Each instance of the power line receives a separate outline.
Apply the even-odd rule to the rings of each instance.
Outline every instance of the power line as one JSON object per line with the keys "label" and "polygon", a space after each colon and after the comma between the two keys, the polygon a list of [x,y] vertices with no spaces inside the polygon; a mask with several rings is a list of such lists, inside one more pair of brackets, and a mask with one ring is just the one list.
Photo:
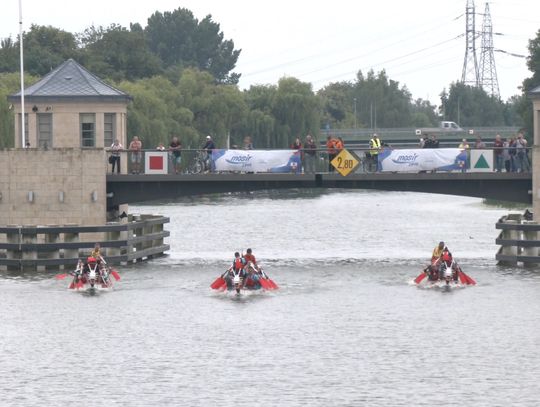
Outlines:
{"label": "power line", "polygon": [[[413,35],[406,38],[401,38],[400,40],[378,48],[374,51],[346,58],[321,67],[307,73],[309,74],[329,69],[358,59],[367,57],[404,42],[407,42],[416,37],[421,36],[447,25],[460,18],[462,16],[459,16],[446,21],[442,24],[440,23],[432,25],[430,23],[430,28]],[[242,76],[244,78],[275,70],[284,67],[290,66],[295,64],[322,57],[327,57],[329,53],[325,52],[324,54],[320,53],[315,54],[305,57],[296,59],[265,68],[256,71],[244,73]],[[382,40],[387,37],[382,38],[379,36],[379,40]]]}
{"label": "power line", "polygon": [[[387,60],[371,65],[371,67],[383,65],[420,53],[430,49],[432,49],[442,45],[460,38],[464,36],[464,34],[460,34],[460,35],[432,45],[400,56]],[[346,73],[335,75],[332,77],[314,81],[316,83],[324,81],[329,81],[341,77],[353,74],[355,74],[359,71],[357,70],[353,71],[349,71]],[[317,69],[300,75],[303,76],[318,72],[323,69]]]}

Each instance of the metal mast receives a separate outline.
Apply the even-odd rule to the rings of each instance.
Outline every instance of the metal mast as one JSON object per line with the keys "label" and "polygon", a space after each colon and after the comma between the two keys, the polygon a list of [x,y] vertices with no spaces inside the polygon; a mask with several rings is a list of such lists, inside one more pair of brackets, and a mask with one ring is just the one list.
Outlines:
{"label": "metal mast", "polygon": [[494,56],[493,35],[493,30],[489,7],[489,3],[486,3],[482,29],[480,67],[480,86],[490,95],[499,98],[499,87]]}
{"label": "metal mast", "polygon": [[466,48],[461,81],[462,83],[473,86],[479,86],[479,81],[478,66],[477,62],[475,40],[476,40],[475,23],[475,9],[474,0],[467,0],[466,13]]}

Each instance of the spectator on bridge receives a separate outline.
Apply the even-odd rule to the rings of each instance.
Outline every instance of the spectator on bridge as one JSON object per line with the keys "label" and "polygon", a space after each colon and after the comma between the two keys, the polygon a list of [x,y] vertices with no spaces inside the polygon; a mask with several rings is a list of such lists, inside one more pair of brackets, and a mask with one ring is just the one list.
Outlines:
{"label": "spectator on bridge", "polygon": [[422,148],[439,148],[439,140],[437,139],[435,134],[432,134],[428,139],[427,137],[424,143],[424,147]]}
{"label": "spectator on bridge", "polygon": [[304,165],[305,173],[316,173],[316,153],[317,147],[311,135],[309,133],[306,137],[306,140],[303,147],[304,153]]}
{"label": "spectator on bridge", "polygon": [[503,151],[504,153],[504,144],[499,134],[498,133],[495,137],[494,144],[493,143],[494,151],[495,171],[498,172],[502,172],[504,156]]}
{"label": "spectator on bridge", "polygon": [[527,154],[527,140],[523,136],[523,132],[518,132],[516,140],[516,153],[517,163],[516,168],[517,172],[530,172],[530,167],[529,162]]}
{"label": "spectator on bridge", "polygon": [[129,146],[129,150],[131,151],[132,174],[139,174],[141,169],[142,157],[142,142],[140,141],[138,136],[134,136]]}
{"label": "spectator on bridge", "polygon": [[337,151],[338,149],[338,155],[344,148],[344,142],[342,138],[343,137],[338,137],[336,142],[335,144]]}
{"label": "spectator on bridge", "polygon": [[506,172],[512,172],[512,156],[510,152],[511,150],[511,144],[512,140],[510,137],[503,141],[503,161]]}
{"label": "spectator on bridge", "polygon": [[290,145],[291,149],[298,150],[302,150],[302,143],[299,137],[297,137],[293,143]]}
{"label": "spectator on bridge", "polygon": [[337,154],[336,143],[336,139],[334,138],[330,135],[328,135],[326,144],[328,157],[328,172],[334,172],[335,169],[331,163],[334,158],[335,158]]}
{"label": "spectator on bridge", "polygon": [[483,149],[487,147],[483,141],[480,136],[477,136],[476,138],[475,145],[475,149]]}
{"label": "spectator on bridge", "polygon": [[243,141],[243,146],[244,150],[253,150],[254,147],[253,146],[252,140],[250,136],[246,136]]}
{"label": "spectator on bridge", "polygon": [[169,150],[172,155],[172,158],[174,166],[175,174],[178,174],[181,170],[181,151],[182,147],[181,143],[178,139],[178,137],[174,136],[171,141],[169,146]]}
{"label": "spectator on bridge", "polygon": [[160,142],[156,148],[156,150],[160,151],[164,151],[165,150],[165,146],[164,146],[163,142]]}
{"label": "spectator on bridge", "polygon": [[210,170],[210,160],[212,155],[212,151],[216,148],[213,140],[211,136],[209,134],[206,138],[206,142],[202,148],[206,153],[206,156],[204,160],[204,164],[205,168],[204,171],[206,172]]}
{"label": "spectator on bridge", "polygon": [[369,142],[370,151],[369,152],[371,160],[371,171],[377,171],[378,169],[378,156],[380,151],[381,151],[383,143],[382,142],[379,138],[377,133],[374,133],[372,137]]}
{"label": "spectator on bridge", "polygon": [[109,162],[111,163],[112,167],[111,172],[114,173],[115,167],[116,165],[117,172],[119,175],[120,171],[120,153],[123,149],[123,147],[121,143],[116,138],[110,148],[111,154],[109,158]]}
{"label": "spectator on bridge", "polygon": [[464,138],[460,144],[459,144],[458,148],[466,152],[467,159],[466,160],[463,164],[462,167],[461,172],[466,172],[468,163],[469,163],[470,159],[470,154],[469,152],[470,146],[467,141],[468,140]]}
{"label": "spectator on bridge", "polygon": [[426,141],[422,136],[420,136],[419,141],[418,148],[420,148],[421,149],[425,147]]}

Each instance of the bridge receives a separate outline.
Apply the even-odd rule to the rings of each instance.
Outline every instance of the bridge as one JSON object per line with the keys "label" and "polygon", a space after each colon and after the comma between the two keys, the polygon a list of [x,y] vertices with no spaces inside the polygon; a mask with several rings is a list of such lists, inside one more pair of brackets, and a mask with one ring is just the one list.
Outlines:
{"label": "bridge", "polygon": [[532,203],[532,173],[467,173],[449,172],[427,173],[388,173],[354,173],[345,177],[334,173],[298,174],[280,174],[262,173],[252,174],[230,173],[143,175],[107,174],[107,207],[112,208],[118,205],[215,193],[238,192],[278,189],[362,189],[392,191],[406,191],[466,196],[528,204]]}

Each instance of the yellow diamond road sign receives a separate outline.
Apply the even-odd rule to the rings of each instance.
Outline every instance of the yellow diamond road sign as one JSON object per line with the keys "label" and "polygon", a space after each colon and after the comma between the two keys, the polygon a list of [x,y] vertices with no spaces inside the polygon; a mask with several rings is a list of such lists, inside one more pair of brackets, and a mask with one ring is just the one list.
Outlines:
{"label": "yellow diamond road sign", "polygon": [[359,163],[357,159],[350,153],[344,148],[330,163],[337,169],[342,176],[346,176],[353,170],[354,170]]}

